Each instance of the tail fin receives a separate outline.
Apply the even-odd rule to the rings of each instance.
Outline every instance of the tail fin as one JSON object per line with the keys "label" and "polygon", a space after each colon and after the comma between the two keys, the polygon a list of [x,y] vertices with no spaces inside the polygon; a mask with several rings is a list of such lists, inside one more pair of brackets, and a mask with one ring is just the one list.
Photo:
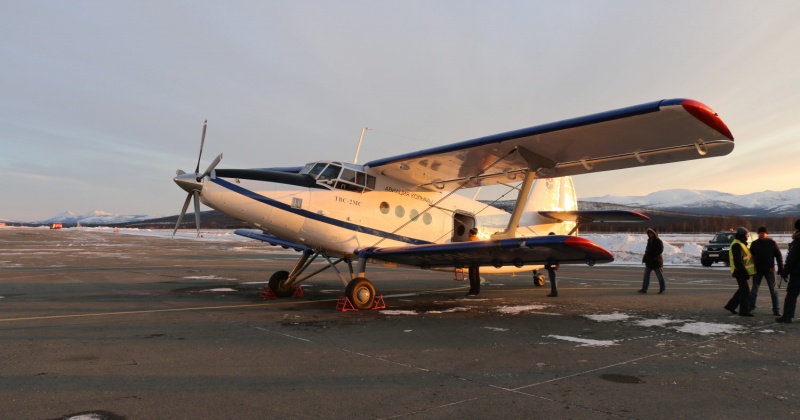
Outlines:
{"label": "tail fin", "polygon": [[533,184],[519,223],[519,233],[526,236],[531,235],[546,235],[551,232],[560,235],[565,235],[575,226],[575,222],[554,222],[554,220],[540,215],[538,211],[572,211],[578,209],[576,196],[572,177],[567,176],[558,178],[544,178],[536,179]]}

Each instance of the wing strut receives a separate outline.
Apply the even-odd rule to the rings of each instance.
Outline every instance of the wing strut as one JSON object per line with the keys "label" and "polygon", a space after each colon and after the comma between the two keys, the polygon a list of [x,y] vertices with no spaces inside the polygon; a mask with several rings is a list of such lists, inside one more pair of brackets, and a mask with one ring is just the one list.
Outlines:
{"label": "wing strut", "polygon": [[[434,208],[437,208],[437,205],[468,185],[472,180],[477,178],[486,172],[491,168],[510,156],[516,151],[516,147],[490,164],[483,169],[477,174],[468,178],[463,182],[459,186],[442,197],[434,203],[427,205],[429,206],[417,215],[420,217],[427,212]],[[411,218],[390,233],[395,233],[414,221],[418,219],[415,218]],[[359,259],[358,269],[359,275],[364,275],[364,270],[361,269],[362,263]],[[387,238],[383,237],[374,244],[370,248],[374,248]],[[363,266],[365,267],[366,263],[364,261]]]}
{"label": "wing strut", "polygon": [[542,175],[547,175],[556,165],[557,162],[519,146],[515,149],[526,162],[528,167],[523,183],[519,190],[518,196],[508,225],[505,230],[498,232],[493,235],[493,239],[504,239],[516,237],[516,231],[520,219],[529,196],[533,181],[541,171]]}

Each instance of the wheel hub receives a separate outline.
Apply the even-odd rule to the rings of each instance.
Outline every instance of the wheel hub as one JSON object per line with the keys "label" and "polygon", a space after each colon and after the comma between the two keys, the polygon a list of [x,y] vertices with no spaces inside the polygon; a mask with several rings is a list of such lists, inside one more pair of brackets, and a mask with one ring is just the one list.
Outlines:
{"label": "wheel hub", "polygon": [[370,291],[366,288],[361,288],[357,291],[356,296],[356,298],[361,302],[368,302],[371,296],[371,295]]}

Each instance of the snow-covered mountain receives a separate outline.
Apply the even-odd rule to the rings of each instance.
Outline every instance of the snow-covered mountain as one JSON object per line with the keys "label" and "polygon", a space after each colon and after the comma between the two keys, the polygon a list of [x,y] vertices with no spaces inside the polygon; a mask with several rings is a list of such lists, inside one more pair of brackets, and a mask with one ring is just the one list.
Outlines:
{"label": "snow-covered mountain", "polygon": [[644,196],[616,196],[608,195],[597,197],[579,198],[584,202],[599,202],[688,213],[751,216],[791,216],[800,215],[800,187],[791,190],[781,191],[766,191],[742,195],[738,195],[710,190],[676,189],[664,190],[648,194]]}
{"label": "snow-covered mountain", "polygon": [[68,224],[95,225],[109,225],[153,219],[155,217],[148,215],[119,215],[96,210],[85,214],[80,215],[67,211],[52,217],[48,219],[34,222],[44,224],[57,223]]}

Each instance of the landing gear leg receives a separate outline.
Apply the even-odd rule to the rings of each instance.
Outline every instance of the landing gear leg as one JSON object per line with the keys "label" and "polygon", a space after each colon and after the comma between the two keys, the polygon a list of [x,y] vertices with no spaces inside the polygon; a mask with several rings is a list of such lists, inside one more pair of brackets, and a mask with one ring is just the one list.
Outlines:
{"label": "landing gear leg", "polygon": [[[292,297],[296,288],[299,283],[332,267],[347,285],[347,283],[335,267],[335,265],[345,260],[344,258],[340,258],[335,261],[331,261],[329,257],[321,253],[306,249],[290,273],[284,270],[274,273],[269,280],[269,287],[277,297]],[[301,275],[320,254],[328,261],[328,265],[300,278]],[[349,258],[346,263],[350,264]]]}

